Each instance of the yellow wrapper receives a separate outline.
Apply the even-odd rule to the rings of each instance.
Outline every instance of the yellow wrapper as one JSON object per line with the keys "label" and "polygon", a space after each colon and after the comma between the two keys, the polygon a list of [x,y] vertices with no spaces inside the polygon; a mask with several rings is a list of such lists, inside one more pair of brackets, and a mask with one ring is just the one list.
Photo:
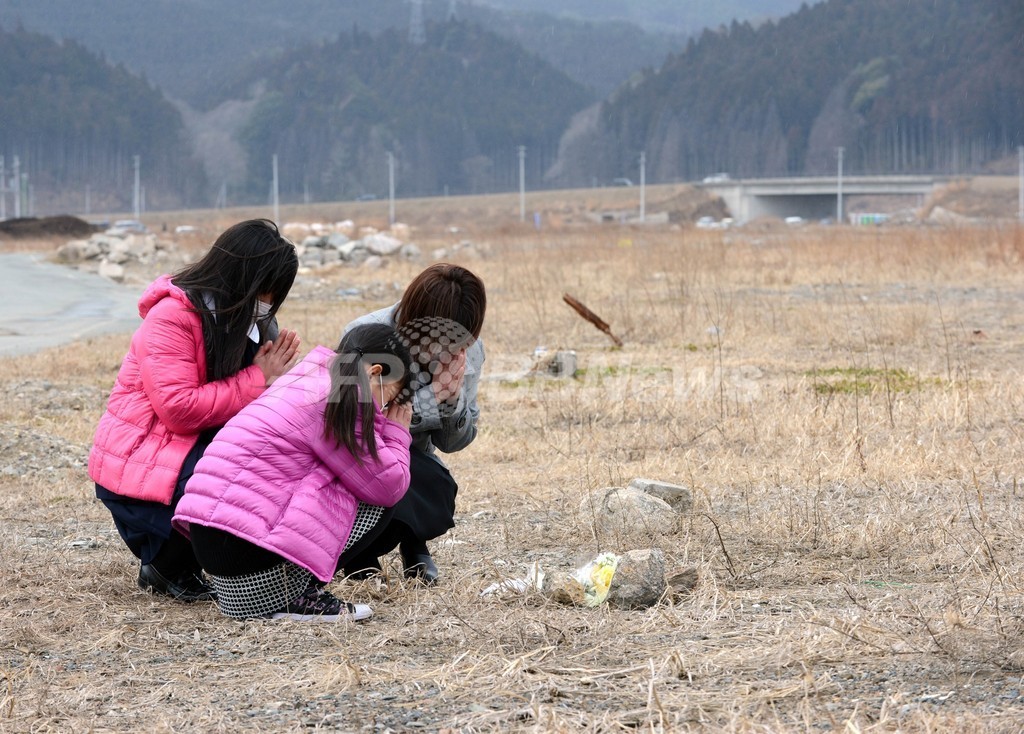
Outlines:
{"label": "yellow wrapper", "polygon": [[584,587],[584,605],[589,606],[597,606],[604,602],[608,594],[619,559],[617,555],[610,553],[602,553],[593,561],[577,571],[575,576]]}

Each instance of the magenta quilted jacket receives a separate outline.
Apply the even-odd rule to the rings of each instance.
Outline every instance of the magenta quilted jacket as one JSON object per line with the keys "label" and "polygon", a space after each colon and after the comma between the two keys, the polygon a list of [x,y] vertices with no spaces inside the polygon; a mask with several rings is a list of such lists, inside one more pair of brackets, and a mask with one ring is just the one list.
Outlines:
{"label": "magenta quilted jacket", "polygon": [[309,570],[322,581],[330,581],[353,524],[358,501],[381,506],[394,506],[408,489],[410,432],[385,417],[373,401],[363,408],[375,410],[375,428],[379,462],[364,454],[361,462],[324,434],[324,411],[331,388],[329,367],[336,353],[320,345],[224,426],[201,458],[174,515],[173,526],[186,534],[191,523],[218,528],[273,552]]}

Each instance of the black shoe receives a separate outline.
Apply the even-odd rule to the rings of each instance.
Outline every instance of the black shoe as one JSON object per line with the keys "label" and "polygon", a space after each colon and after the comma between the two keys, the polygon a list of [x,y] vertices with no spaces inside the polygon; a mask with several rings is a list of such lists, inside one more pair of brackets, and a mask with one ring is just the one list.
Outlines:
{"label": "black shoe", "polygon": [[417,578],[425,584],[431,586],[437,584],[438,576],[439,575],[437,567],[431,556],[428,552],[421,552],[408,555],[402,554],[404,569],[404,574],[406,578]]}
{"label": "black shoe", "polygon": [[167,578],[162,574],[151,564],[143,564],[140,568],[138,579],[138,586],[143,589],[155,594],[167,596],[183,602],[210,601],[217,599],[214,589],[197,574],[190,571],[183,572],[178,578],[172,581]]}
{"label": "black shoe", "polygon": [[343,571],[346,578],[353,580],[365,580],[383,575],[382,568],[378,559],[374,557],[364,558],[355,559],[344,567]]}

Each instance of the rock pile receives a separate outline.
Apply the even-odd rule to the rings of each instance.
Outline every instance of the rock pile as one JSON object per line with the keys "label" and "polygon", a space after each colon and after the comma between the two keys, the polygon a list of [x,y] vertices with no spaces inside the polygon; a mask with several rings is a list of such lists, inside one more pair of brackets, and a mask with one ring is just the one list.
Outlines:
{"label": "rock pile", "polygon": [[56,253],[57,260],[62,263],[83,266],[95,265],[98,273],[102,276],[118,282],[123,282],[125,275],[125,266],[132,263],[140,263],[145,264],[170,259],[176,248],[175,244],[158,239],[154,234],[122,233],[117,234],[109,232],[94,234],[87,239],[78,239],[70,240],[59,248]]}
{"label": "rock pile", "polygon": [[352,266],[362,266],[366,268],[379,268],[384,266],[387,258],[397,257],[408,260],[419,260],[422,254],[420,248],[415,244],[403,241],[391,233],[371,232],[358,239],[352,239],[340,232],[333,232],[329,234],[317,235],[309,235],[296,244],[301,266],[308,268],[317,268],[334,263],[345,263]]}

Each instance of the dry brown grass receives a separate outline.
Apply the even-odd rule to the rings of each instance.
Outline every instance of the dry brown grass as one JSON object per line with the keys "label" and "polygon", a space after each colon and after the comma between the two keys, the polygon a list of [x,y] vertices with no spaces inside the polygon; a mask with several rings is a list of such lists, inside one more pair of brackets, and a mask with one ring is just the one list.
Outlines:
{"label": "dry brown grass", "polygon": [[[992,226],[967,229],[813,229],[757,233],[568,228],[552,233],[475,233],[487,256],[467,262],[489,285],[481,434],[473,446],[449,459],[460,486],[457,526],[435,549],[444,583],[430,591],[393,579],[389,589],[338,582],[332,589],[342,597],[374,604],[375,617],[359,626],[232,622],[208,605],[178,606],[136,590],[134,564],[93,495],[81,464],[128,336],[109,337],[2,362],[4,451],[0,466],[0,607],[0,730],[11,731],[595,731],[1019,731],[1024,718],[1021,488],[1024,229]],[[672,571],[695,566],[701,578],[693,593],[635,613],[558,607],[533,594],[501,600],[479,598],[482,588],[537,561],[546,569],[567,569],[588,553],[650,546],[650,539],[611,536],[578,508],[584,492],[639,476],[688,484],[697,501],[676,535],[658,539]],[[302,276],[281,317],[311,344],[333,344],[347,319],[390,302],[420,266],[394,265],[382,271],[340,269]],[[581,371],[577,380],[549,381],[518,376],[536,345],[577,350]],[[610,323],[626,345],[620,350],[561,301],[569,291]],[[343,301],[338,288],[374,282],[379,300]]]}

